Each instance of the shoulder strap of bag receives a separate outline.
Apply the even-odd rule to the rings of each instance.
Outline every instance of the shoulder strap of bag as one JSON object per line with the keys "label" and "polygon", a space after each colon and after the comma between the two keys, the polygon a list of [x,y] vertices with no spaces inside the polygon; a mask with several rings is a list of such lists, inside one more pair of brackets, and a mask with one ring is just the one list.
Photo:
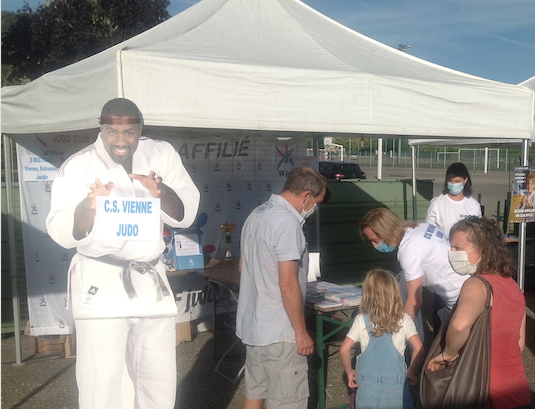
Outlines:
{"label": "shoulder strap of bag", "polygon": [[485,304],[485,308],[492,308],[490,304],[491,302],[492,291],[492,287],[488,281],[483,277],[479,275],[473,275],[472,277],[480,279],[485,285],[487,292],[487,296]]}

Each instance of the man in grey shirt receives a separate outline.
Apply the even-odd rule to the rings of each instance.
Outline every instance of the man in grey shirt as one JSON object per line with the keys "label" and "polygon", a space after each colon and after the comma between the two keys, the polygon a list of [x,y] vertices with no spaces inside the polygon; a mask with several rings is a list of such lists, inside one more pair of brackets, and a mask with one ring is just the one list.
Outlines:
{"label": "man in grey shirt", "polygon": [[304,314],[304,305],[308,265],[308,253],[306,240],[302,228],[305,221],[317,208],[317,204],[323,201],[326,193],[326,180],[313,168],[301,167],[292,170],[280,195],[273,194],[268,201],[258,207],[249,215],[242,230],[240,267],[241,271],[240,292],[237,315],[237,335],[247,347],[245,375],[245,392],[244,409],[261,409],[265,398],[267,408],[306,409],[309,397],[307,356],[313,352],[314,344],[306,329]]}

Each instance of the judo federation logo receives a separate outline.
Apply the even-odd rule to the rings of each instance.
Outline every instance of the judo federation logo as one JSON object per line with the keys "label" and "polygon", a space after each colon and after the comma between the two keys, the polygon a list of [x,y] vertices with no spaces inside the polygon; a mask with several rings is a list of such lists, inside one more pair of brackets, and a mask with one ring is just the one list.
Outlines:
{"label": "judo federation logo", "polygon": [[46,307],[47,306],[47,302],[45,297],[44,296],[39,298],[40,302],[40,306],[42,307]]}
{"label": "judo federation logo", "polygon": [[219,171],[219,164],[217,161],[214,168],[214,171]]}
{"label": "judo federation logo", "polygon": [[58,322],[59,328],[65,328],[65,322],[60,318],[59,317]]}
{"label": "judo federation logo", "polygon": [[265,185],[267,185],[267,191],[271,191],[271,184],[269,182]]}
{"label": "judo federation logo", "polygon": [[215,211],[221,211],[221,208],[219,202],[216,202],[215,205]]}
{"label": "judo federation logo", "polygon": [[32,204],[31,207],[32,211],[31,209],[31,214],[33,215],[37,215],[38,213],[37,206],[34,204]]}
{"label": "judo federation logo", "polygon": [[66,252],[63,252],[62,255],[62,261],[67,261],[69,260],[68,256]]}
{"label": "judo federation logo", "polygon": [[278,154],[283,157],[282,158],[279,162],[277,167],[277,171],[281,166],[281,165],[289,163],[293,166],[295,166],[293,161],[292,154],[294,149],[288,150],[288,146],[286,144],[285,147],[285,151],[284,153],[276,147]]}
{"label": "judo federation logo", "polygon": [[38,253],[34,253],[34,258],[35,262],[40,262],[40,258]]}
{"label": "judo federation logo", "polygon": [[239,161],[236,162],[237,166],[237,170],[241,170],[241,162]]}
{"label": "judo federation logo", "polygon": [[49,284],[54,284],[56,283],[55,278],[53,274],[50,274],[49,277]]}
{"label": "judo federation logo", "polygon": [[194,164],[192,164],[191,169],[192,173],[196,173],[197,171],[196,165]]}
{"label": "judo federation logo", "polygon": [[247,190],[252,190],[252,184],[249,180],[247,183]]}
{"label": "judo federation logo", "polygon": [[50,191],[51,193],[51,185],[48,181],[44,181],[46,182],[43,182],[45,186],[45,192],[49,193]]}
{"label": "judo federation logo", "polygon": [[258,170],[262,170],[262,166],[261,162],[258,162],[257,164],[257,168]]}
{"label": "judo federation logo", "polygon": [[204,192],[209,192],[208,184],[206,182],[204,185],[203,191],[204,189]]}
{"label": "judo federation logo", "polygon": [[237,210],[241,210],[241,206],[240,201],[237,201],[236,204],[236,208]]}
{"label": "judo federation logo", "polygon": [[228,191],[232,191],[232,189],[231,182],[226,182],[226,190]]}

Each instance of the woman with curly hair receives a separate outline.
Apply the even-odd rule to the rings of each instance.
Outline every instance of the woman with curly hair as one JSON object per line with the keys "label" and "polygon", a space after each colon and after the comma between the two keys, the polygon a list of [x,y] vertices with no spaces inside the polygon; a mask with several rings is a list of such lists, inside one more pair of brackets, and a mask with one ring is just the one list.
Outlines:
{"label": "woman with curly hair", "polygon": [[[528,408],[530,403],[530,392],[521,357],[521,353],[525,346],[526,306],[524,295],[512,276],[515,270],[507,245],[496,222],[484,218],[470,217],[456,223],[451,230],[451,250],[448,256],[453,268],[460,274],[479,275],[487,280],[492,287],[490,395],[493,409]],[[451,319],[446,335],[445,347],[441,354],[428,361],[428,369],[435,372],[457,359],[474,324],[484,307],[487,295],[485,284],[477,278],[470,278],[463,284],[456,309]]]}
{"label": "woman with curly hair", "polygon": [[[393,274],[385,270],[376,269],[367,273],[363,285],[360,312],[355,319],[340,349],[341,357],[348,380],[348,387],[353,388],[358,387],[355,403],[357,408],[412,408],[413,404],[407,381],[411,385],[416,385],[418,371],[424,358],[422,341],[418,335],[413,321],[410,316],[403,312],[403,305],[398,284]],[[358,341],[362,352],[357,359],[356,370],[351,368],[351,349]],[[404,355],[407,341],[412,345],[412,358],[409,369],[405,364]]]}

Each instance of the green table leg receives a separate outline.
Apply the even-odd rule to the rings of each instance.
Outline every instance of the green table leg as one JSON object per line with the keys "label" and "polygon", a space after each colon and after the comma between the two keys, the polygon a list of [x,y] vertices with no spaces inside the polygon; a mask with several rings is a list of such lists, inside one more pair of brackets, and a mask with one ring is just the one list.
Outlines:
{"label": "green table leg", "polygon": [[[325,342],[334,335],[345,328],[348,328],[352,325],[353,319],[346,321],[339,321],[325,316],[321,314],[317,314],[316,319],[316,347],[318,355],[320,359],[320,366],[318,370],[318,409],[326,409],[325,382],[326,374],[325,371]],[[329,322],[336,325],[336,328],[327,334],[324,334],[324,322]],[[333,408],[334,409],[349,408],[348,404]]]}
{"label": "green table leg", "polygon": [[320,366],[318,372],[318,409],[325,409],[325,367],[324,363],[325,357],[324,347],[323,328],[323,317],[321,314],[317,314],[316,319],[316,344],[318,356],[320,357]]}

